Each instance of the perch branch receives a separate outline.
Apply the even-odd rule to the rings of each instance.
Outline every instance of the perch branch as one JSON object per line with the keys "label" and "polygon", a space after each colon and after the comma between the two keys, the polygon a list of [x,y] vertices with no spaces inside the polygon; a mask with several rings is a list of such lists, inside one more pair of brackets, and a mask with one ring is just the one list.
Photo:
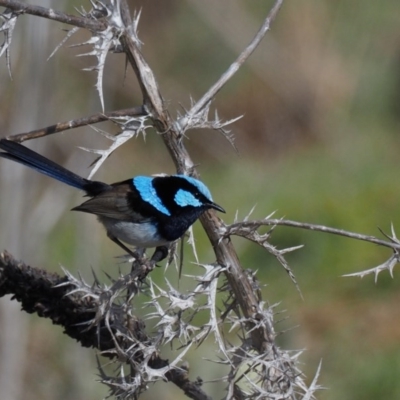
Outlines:
{"label": "perch branch", "polygon": [[[103,320],[96,326],[88,325],[88,321],[94,321],[98,307],[97,300],[81,292],[75,290],[75,286],[69,281],[67,276],[62,277],[56,274],[32,267],[14,259],[12,255],[3,251],[0,255],[0,298],[6,295],[12,295],[14,299],[21,303],[22,309],[29,313],[35,313],[41,317],[50,319],[54,324],[62,326],[67,335],[81,343],[82,346],[97,348],[102,351],[102,355],[109,358],[115,358],[115,332],[106,325]],[[188,397],[197,400],[211,400],[197,383],[189,380],[187,371],[181,368],[172,368],[165,373],[165,377],[183,390]],[[144,329],[144,324],[139,318],[132,316],[129,321],[125,321],[126,328],[141,342],[148,340],[147,335]],[[156,355],[149,362],[150,368],[159,369],[168,367],[169,362]],[[125,340],[123,335],[118,335],[120,341]],[[136,357],[142,357],[139,351]]]}

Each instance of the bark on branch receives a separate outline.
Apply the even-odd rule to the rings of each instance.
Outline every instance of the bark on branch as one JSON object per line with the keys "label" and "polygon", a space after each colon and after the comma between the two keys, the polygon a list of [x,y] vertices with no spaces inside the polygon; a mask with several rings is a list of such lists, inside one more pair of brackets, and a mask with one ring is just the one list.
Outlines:
{"label": "bark on branch", "polygon": [[[105,357],[113,358],[117,356],[114,351],[116,344],[115,330],[103,321],[98,321],[95,325],[89,322],[96,320],[99,302],[79,292],[74,292],[75,286],[69,280],[67,276],[62,276],[29,266],[23,262],[15,260],[11,254],[5,251],[0,254],[0,298],[6,295],[10,295],[21,304],[22,310],[30,314],[34,313],[41,317],[50,319],[54,324],[63,327],[65,334],[79,342],[83,347],[96,348],[100,350]],[[198,382],[190,382],[186,369],[178,368],[171,368],[165,373],[165,377],[183,390],[187,397],[198,400],[211,400],[202,389]],[[129,320],[116,321],[115,325],[125,324],[125,328],[129,330],[132,336],[136,337],[139,342],[144,343],[148,340],[144,322],[139,318],[132,316]],[[150,367],[155,369],[168,368],[169,362],[156,355],[149,362]],[[119,341],[118,345],[123,347],[127,345],[123,336],[118,335]],[[139,358],[144,356],[139,351],[135,354]]]}

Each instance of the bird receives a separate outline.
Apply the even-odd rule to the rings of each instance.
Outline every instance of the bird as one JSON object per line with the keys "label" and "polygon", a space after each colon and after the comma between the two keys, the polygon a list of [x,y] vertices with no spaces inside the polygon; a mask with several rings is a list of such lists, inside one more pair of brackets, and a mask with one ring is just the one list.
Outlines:
{"label": "bird", "polygon": [[225,209],[213,202],[211,194],[206,185],[196,178],[181,174],[158,176],[136,176],[130,179],[110,184],[81,177],[67,169],[21,144],[7,139],[0,139],[0,157],[17,162],[70,186],[82,190],[89,199],[71,210],[97,215],[98,220],[105,228],[108,237],[121,248],[134,258],[138,255],[126,245],[132,245],[137,251],[149,248],[156,248],[151,260],[160,261],[167,257],[169,244],[183,236],[189,227],[207,210],[212,209],[225,213]]}

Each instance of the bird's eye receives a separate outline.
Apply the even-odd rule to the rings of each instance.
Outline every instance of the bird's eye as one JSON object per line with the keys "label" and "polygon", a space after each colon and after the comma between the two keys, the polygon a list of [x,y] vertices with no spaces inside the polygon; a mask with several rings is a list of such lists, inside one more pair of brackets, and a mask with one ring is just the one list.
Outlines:
{"label": "bird's eye", "polygon": [[203,193],[197,192],[195,194],[195,198],[201,202],[203,202],[203,200],[201,200],[205,197],[201,194]]}

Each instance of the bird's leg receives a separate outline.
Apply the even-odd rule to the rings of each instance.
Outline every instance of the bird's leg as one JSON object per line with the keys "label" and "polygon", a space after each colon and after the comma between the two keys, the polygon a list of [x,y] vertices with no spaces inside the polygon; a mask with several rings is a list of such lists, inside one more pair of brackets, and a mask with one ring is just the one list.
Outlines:
{"label": "bird's leg", "polygon": [[131,273],[129,273],[133,276],[136,275],[140,277],[143,273],[142,270],[147,270],[151,267],[149,267],[149,262],[145,257],[145,248],[136,248],[135,251],[135,258],[131,266]]}
{"label": "bird's leg", "polygon": [[134,258],[134,260],[132,264],[131,271],[130,275],[133,276],[137,270],[143,266],[145,266],[145,270],[146,269],[150,268],[146,265],[146,260],[143,260],[145,249],[141,248],[137,248],[134,252],[125,245],[117,238],[111,234],[107,233],[108,237],[121,248],[127,252],[128,254]]}
{"label": "bird's leg", "polygon": [[121,248],[134,258],[134,260],[132,264],[130,273],[120,278],[114,283],[110,289],[110,293],[114,294],[121,290],[126,289],[127,291],[127,304],[133,296],[138,292],[139,288],[138,283],[142,282],[144,278],[141,277],[147,275],[146,271],[150,269],[149,262],[143,259],[145,249],[141,248],[137,248],[134,252],[130,249],[117,238],[111,234],[107,233],[108,237]]}
{"label": "bird's leg", "polygon": [[108,234],[108,237],[121,248],[124,250],[130,255],[135,258],[135,261],[132,263],[131,276],[138,275],[140,280],[142,280],[146,277],[148,273],[152,271],[156,265],[156,263],[161,261],[168,256],[168,246],[160,246],[156,247],[155,251],[149,261],[143,260],[144,250],[146,249],[139,248],[133,251],[123,244],[119,239],[112,235]]}
{"label": "bird's leg", "polygon": [[130,255],[136,259],[138,256],[138,254],[130,249],[119,240],[119,239],[112,235],[108,233],[107,232],[107,236],[115,243],[121,248],[127,252]]}
{"label": "bird's leg", "polygon": [[[161,261],[168,256],[168,246],[157,246],[150,260],[144,260],[141,258],[135,260],[132,265],[132,269],[131,274],[135,273],[138,277],[139,281],[144,281],[147,276],[155,267],[157,262]],[[137,249],[137,251],[143,250],[145,249]]]}
{"label": "bird's leg", "polygon": [[[168,246],[157,246],[150,260],[143,260],[141,257],[136,259],[133,263],[132,266],[131,274],[135,274],[138,276],[140,281],[144,281],[148,274],[153,270],[157,263],[165,259],[168,255]],[[144,249],[137,249],[137,252],[144,252]]]}
{"label": "bird's leg", "polygon": [[161,261],[167,257],[168,255],[168,247],[166,246],[159,246],[157,247],[156,247],[155,251],[152,256],[150,261],[156,263]]}

